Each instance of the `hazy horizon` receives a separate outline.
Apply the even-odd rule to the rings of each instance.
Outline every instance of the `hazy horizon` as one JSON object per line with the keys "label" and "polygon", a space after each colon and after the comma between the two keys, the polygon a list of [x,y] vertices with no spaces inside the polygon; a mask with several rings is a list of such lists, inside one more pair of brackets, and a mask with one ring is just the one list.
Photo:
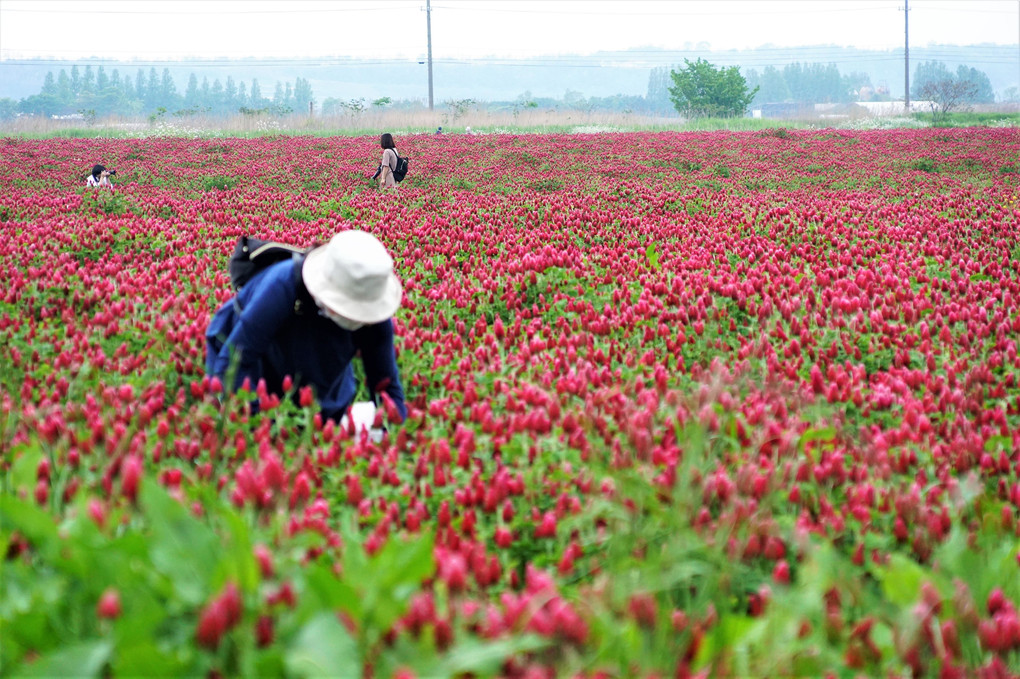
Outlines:
{"label": "hazy horizon", "polygon": [[[250,58],[287,60],[296,58],[423,59],[427,53],[425,0],[377,0],[370,4],[353,0],[294,0],[283,6],[258,0],[243,2],[150,0],[144,3],[109,0],[0,0],[0,60],[37,58],[62,59],[194,60]],[[600,52],[641,49],[676,51],[686,49],[725,51],[734,49],[787,50],[833,45],[868,50],[902,49],[904,42],[903,0],[525,0],[434,0],[431,13],[433,60],[485,61],[539,57],[595,55]],[[910,45],[1020,45],[1020,4],[1014,0],[910,0]]]}

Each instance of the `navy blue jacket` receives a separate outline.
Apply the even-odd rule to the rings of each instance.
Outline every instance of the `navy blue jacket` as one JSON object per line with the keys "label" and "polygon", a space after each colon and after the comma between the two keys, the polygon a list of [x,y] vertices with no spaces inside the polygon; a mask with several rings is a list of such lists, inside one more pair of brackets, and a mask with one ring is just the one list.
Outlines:
{"label": "navy blue jacket", "polygon": [[359,351],[365,369],[366,383],[372,398],[376,399],[376,388],[382,384],[402,416],[406,418],[406,406],[395,357],[392,320],[364,326],[356,331],[345,330],[320,313],[306,290],[300,274],[301,261],[280,262],[269,266],[247,282],[237,295],[215,313],[206,331],[207,347],[206,372],[225,381],[234,351],[239,354],[237,371],[232,389],[236,390],[247,377],[253,390],[260,379],[265,379],[269,393],[284,396],[282,384],[285,376],[291,376],[295,388],[311,385],[324,416],[339,420],[354,399],[357,388],[351,361]]}

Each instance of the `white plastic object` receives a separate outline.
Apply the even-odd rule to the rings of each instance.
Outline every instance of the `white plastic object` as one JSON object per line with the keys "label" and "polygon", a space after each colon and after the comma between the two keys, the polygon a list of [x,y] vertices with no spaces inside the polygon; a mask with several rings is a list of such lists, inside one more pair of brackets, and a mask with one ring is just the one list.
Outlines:
{"label": "white plastic object", "polygon": [[[353,420],[356,435],[363,430],[368,430],[370,440],[377,443],[382,440],[383,430],[379,428],[373,428],[376,410],[376,404],[368,400],[368,402],[356,402],[350,407],[349,414]],[[348,415],[344,414],[339,425],[345,430],[349,427]]]}

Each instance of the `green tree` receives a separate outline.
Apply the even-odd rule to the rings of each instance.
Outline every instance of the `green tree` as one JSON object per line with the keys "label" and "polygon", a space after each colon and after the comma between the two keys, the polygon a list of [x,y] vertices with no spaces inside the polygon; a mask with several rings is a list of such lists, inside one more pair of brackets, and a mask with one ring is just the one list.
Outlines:
{"label": "green tree", "polygon": [[588,103],[582,92],[574,90],[568,88],[565,92],[563,98],[563,103],[566,108],[577,110],[589,110]]}
{"label": "green tree", "polygon": [[143,69],[139,68],[136,75],[135,80],[134,93],[136,98],[144,101],[147,95],[145,75]]}
{"label": "green tree", "polygon": [[262,96],[260,87],[257,80],[253,77],[249,95],[250,107],[254,109],[261,108],[265,102]]}
{"label": "green tree", "polygon": [[467,113],[477,105],[477,103],[474,99],[466,98],[468,99],[454,100],[447,100],[444,104],[451,109],[453,116],[453,120],[455,121]]}
{"label": "green tree", "polygon": [[141,103],[140,98],[130,77],[126,75],[121,81],[121,106],[124,114],[138,113],[141,109]]}
{"label": "green tree", "polygon": [[160,91],[161,105],[170,108],[175,108],[179,104],[180,96],[177,92],[176,86],[171,76],[168,68],[164,68],[162,74],[160,85]]}
{"label": "green tree", "polygon": [[353,98],[349,100],[340,102],[339,105],[342,110],[353,119],[357,118],[365,109],[365,98]]}
{"label": "green tree", "polygon": [[21,103],[21,109],[27,113],[49,115],[60,113],[65,113],[69,110],[60,103],[57,84],[52,72],[47,72],[40,94],[25,98]]}
{"label": "green tree", "polygon": [[210,93],[210,99],[208,104],[215,113],[222,113],[227,110],[226,106],[224,86],[218,78],[216,78],[212,85]]}
{"label": "green tree", "polygon": [[312,88],[308,80],[300,77],[296,77],[294,87],[292,108],[299,113],[306,113],[310,104],[314,99]]}
{"label": "green tree", "polygon": [[239,105],[237,100],[238,94],[238,90],[237,85],[232,77],[228,75],[226,79],[224,90],[224,111],[234,112]]}
{"label": "green tree", "polygon": [[784,67],[783,76],[789,89],[789,97],[796,101],[817,103],[842,101],[846,100],[846,94],[838,68],[834,63],[827,64],[815,63],[802,64],[795,62]]}
{"label": "green tree", "polygon": [[120,79],[119,72],[114,68],[111,77],[107,75],[103,66],[99,66],[97,73],[96,91],[92,101],[92,107],[98,115],[105,115],[119,111],[123,106],[123,94],[120,87]]}
{"label": "green tree", "polygon": [[986,73],[975,68],[959,65],[957,71],[957,80],[972,84],[974,91],[969,103],[994,103],[995,99],[994,90]]}
{"label": "green tree", "polygon": [[911,98],[918,100],[924,99],[921,95],[921,91],[930,83],[949,80],[953,80],[953,75],[943,62],[933,61],[926,61],[918,64],[911,80]]}
{"label": "green tree", "polygon": [[742,116],[759,89],[749,90],[746,82],[736,66],[717,68],[708,61],[699,58],[693,62],[685,58],[685,67],[681,70],[669,72],[673,85],[669,88],[670,98],[678,112],[686,116]]}
{"label": "green tree", "polygon": [[197,105],[199,93],[198,92],[198,80],[196,75],[193,71],[189,76],[188,83],[184,95],[184,107],[193,107]]}
{"label": "green tree", "polygon": [[45,75],[45,77],[41,92],[44,95],[55,97],[58,93],[57,85],[52,70]]}
{"label": "green tree", "polygon": [[755,69],[749,70],[746,79],[749,87],[754,87],[757,91],[754,101],[759,104],[785,102],[791,98],[790,89],[782,72],[774,66],[766,66],[760,75]]}
{"label": "green tree", "polygon": [[62,68],[57,78],[57,95],[59,100],[63,106],[70,107],[75,99],[71,86],[71,80],[66,71]]}
{"label": "green tree", "polygon": [[147,82],[145,88],[145,107],[149,110],[154,110],[157,106],[162,105],[160,89],[160,81],[155,67],[150,67]]}
{"label": "green tree", "polygon": [[81,87],[82,94],[93,94],[96,88],[95,75],[92,69],[91,65],[86,65],[82,80],[82,89]]}
{"label": "green tree", "polygon": [[18,107],[18,102],[10,98],[0,98],[0,120],[10,120],[16,118]]}
{"label": "green tree", "polygon": [[872,84],[871,79],[868,73],[854,71],[842,77],[843,87],[846,98],[842,101],[857,101],[861,88],[872,88]]}
{"label": "green tree", "polygon": [[97,70],[96,75],[96,91],[101,92],[105,88],[109,86],[109,75],[106,73],[104,65],[100,65]]}
{"label": "green tree", "polygon": [[[918,100],[933,100],[929,95],[936,94],[940,98],[951,102],[951,108],[957,108],[961,105],[979,103],[992,103],[995,99],[994,91],[987,74],[975,68],[960,64],[955,74],[942,62],[930,61],[918,65],[911,84],[911,96]],[[954,82],[960,87],[953,87]]]}
{"label": "green tree", "polygon": [[646,97],[647,104],[653,110],[669,111],[671,107],[671,103],[669,94],[670,74],[670,67],[661,66],[653,68],[650,73]]}
{"label": "green tree", "polygon": [[210,109],[213,104],[213,100],[211,91],[211,87],[207,76],[203,76],[202,84],[199,89],[199,96],[198,100],[200,108]]}

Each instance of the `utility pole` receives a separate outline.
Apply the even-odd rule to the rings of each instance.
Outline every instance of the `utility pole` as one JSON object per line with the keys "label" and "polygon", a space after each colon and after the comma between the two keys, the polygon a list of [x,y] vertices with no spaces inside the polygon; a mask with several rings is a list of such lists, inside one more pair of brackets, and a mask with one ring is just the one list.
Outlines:
{"label": "utility pole", "polygon": [[905,106],[904,113],[909,115],[910,111],[909,75],[909,13],[908,0],[904,0],[905,32],[905,60],[904,65],[905,99]]}
{"label": "utility pole", "polygon": [[431,9],[430,0],[426,0],[427,32],[427,42],[428,96],[429,110],[434,111],[433,84],[433,71],[432,52],[431,29]]}

